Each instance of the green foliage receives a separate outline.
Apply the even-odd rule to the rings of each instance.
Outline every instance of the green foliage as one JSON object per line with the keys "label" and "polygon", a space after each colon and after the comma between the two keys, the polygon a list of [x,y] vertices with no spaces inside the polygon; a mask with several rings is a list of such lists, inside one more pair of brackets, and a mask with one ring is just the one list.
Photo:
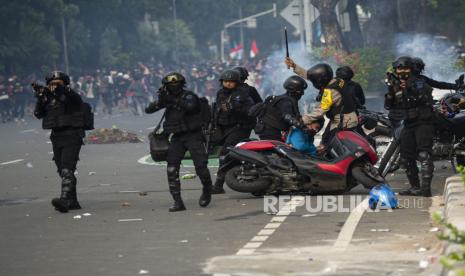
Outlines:
{"label": "green foliage", "polygon": [[331,48],[316,49],[313,54],[319,59],[327,61],[338,66],[348,65],[354,70],[354,81],[359,82],[364,89],[368,91],[379,91],[385,89],[384,80],[386,71],[394,58],[392,54],[382,49],[372,47],[362,48],[356,49],[349,55]]}
{"label": "green foliage", "polygon": [[[438,238],[452,244],[456,244],[461,246],[461,250],[459,251],[452,252],[445,256],[441,256],[440,261],[443,266],[450,270],[452,270],[458,275],[465,276],[465,231],[462,231],[452,224],[446,221],[442,214],[438,212],[434,212],[432,216],[433,220],[447,229],[447,233],[438,234]],[[465,186],[465,167],[460,167],[460,166],[456,169],[462,174],[462,178]]]}

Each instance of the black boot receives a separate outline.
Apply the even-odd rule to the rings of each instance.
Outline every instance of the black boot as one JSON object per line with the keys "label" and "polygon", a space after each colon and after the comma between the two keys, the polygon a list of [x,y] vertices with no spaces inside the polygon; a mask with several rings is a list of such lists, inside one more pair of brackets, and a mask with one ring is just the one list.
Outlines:
{"label": "black boot", "polygon": [[224,179],[221,179],[217,178],[214,185],[213,185],[212,189],[211,194],[224,194],[225,192],[224,188],[223,187]]}
{"label": "black boot", "polygon": [[82,209],[82,208],[79,203],[77,197],[77,193],[75,188],[72,192],[71,196],[71,200],[69,208],[69,210],[77,210]]}
{"label": "black boot", "polygon": [[176,194],[173,194],[172,192],[172,196],[174,200],[174,201],[173,205],[169,208],[169,212],[173,212],[182,211],[186,210],[186,208],[181,197],[180,193]]}
{"label": "black boot", "polygon": [[182,211],[186,210],[186,208],[181,197],[181,190],[179,176],[179,168],[173,167],[174,166],[170,166],[168,167],[167,168],[167,172],[169,187],[170,192],[174,200],[174,204],[169,208],[169,212],[173,212]]}
{"label": "black boot", "polygon": [[432,195],[431,188],[431,184],[434,170],[434,166],[431,155],[429,153],[425,152],[420,152],[419,154],[419,158],[421,162],[421,195],[425,197],[431,197]]}
{"label": "black boot", "polygon": [[405,167],[408,180],[411,187],[405,190],[400,191],[398,195],[417,196],[421,196],[420,183],[418,175],[418,169],[417,164],[415,159],[402,159],[401,162]]}
{"label": "black boot", "polygon": [[62,182],[61,186],[61,190],[62,190],[60,198],[56,198],[52,199],[52,204],[55,208],[56,210],[60,212],[65,213],[69,211],[72,200],[72,190],[75,189],[75,181],[73,181],[74,176],[72,170],[67,169],[63,169],[61,172]]}
{"label": "black boot", "polygon": [[400,195],[415,196],[420,196],[421,194],[420,184],[419,180],[418,175],[411,175],[407,174],[407,177],[411,186],[411,187],[405,190],[400,191],[399,194]]}
{"label": "black boot", "polygon": [[424,197],[431,197],[432,195],[431,189],[431,185],[432,179],[430,178],[422,178],[421,189],[421,195]]}
{"label": "black boot", "polygon": [[201,181],[203,187],[202,192],[202,193],[199,200],[199,204],[202,208],[208,206],[211,201],[212,186],[212,182],[211,178],[210,173],[207,167],[205,166],[206,167],[197,168],[196,166],[196,171]]}

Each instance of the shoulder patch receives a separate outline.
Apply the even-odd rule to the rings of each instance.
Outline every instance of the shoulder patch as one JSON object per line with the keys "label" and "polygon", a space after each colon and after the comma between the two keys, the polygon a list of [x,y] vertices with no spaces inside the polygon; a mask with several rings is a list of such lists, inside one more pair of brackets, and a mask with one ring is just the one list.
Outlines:
{"label": "shoulder patch", "polygon": [[329,89],[324,89],[321,102],[321,108],[324,110],[329,110],[332,105],[332,91]]}

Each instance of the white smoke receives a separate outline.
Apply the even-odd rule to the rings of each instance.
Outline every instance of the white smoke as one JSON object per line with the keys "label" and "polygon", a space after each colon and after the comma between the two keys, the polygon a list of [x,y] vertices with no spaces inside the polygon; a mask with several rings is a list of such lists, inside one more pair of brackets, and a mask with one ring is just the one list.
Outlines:
{"label": "white smoke", "polygon": [[454,65],[458,58],[458,54],[454,45],[444,38],[430,35],[428,34],[412,34],[405,33],[401,34],[398,34],[395,39],[395,49],[397,56],[401,56],[406,55],[414,57],[418,57],[422,59],[426,65],[424,75],[439,81],[443,81],[454,82],[458,77],[460,73],[454,66]]}
{"label": "white smoke", "polygon": [[[265,95],[275,95],[284,93],[283,82],[289,77],[295,74],[292,69],[288,69],[284,62],[286,54],[285,49],[280,49],[272,52],[267,58],[267,60],[263,70],[262,88]],[[304,50],[302,50],[299,42],[294,42],[289,44],[289,52],[290,56],[297,64],[305,69],[307,69],[316,64],[322,61],[317,60],[310,54]],[[304,107],[304,110],[307,111],[310,104],[315,102],[315,98],[318,92],[308,80],[308,87],[305,91],[305,95],[300,101]],[[334,71],[337,68],[332,65]]]}

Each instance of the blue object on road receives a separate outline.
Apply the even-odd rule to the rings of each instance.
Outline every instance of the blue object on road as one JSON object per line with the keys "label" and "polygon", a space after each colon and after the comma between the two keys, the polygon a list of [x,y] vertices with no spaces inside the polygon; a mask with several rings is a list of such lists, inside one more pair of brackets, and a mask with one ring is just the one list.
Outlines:
{"label": "blue object on road", "polygon": [[379,184],[374,187],[371,190],[369,194],[369,198],[368,202],[370,209],[382,208],[383,209],[393,209],[398,208],[398,200],[395,194],[391,188],[388,184]]}

